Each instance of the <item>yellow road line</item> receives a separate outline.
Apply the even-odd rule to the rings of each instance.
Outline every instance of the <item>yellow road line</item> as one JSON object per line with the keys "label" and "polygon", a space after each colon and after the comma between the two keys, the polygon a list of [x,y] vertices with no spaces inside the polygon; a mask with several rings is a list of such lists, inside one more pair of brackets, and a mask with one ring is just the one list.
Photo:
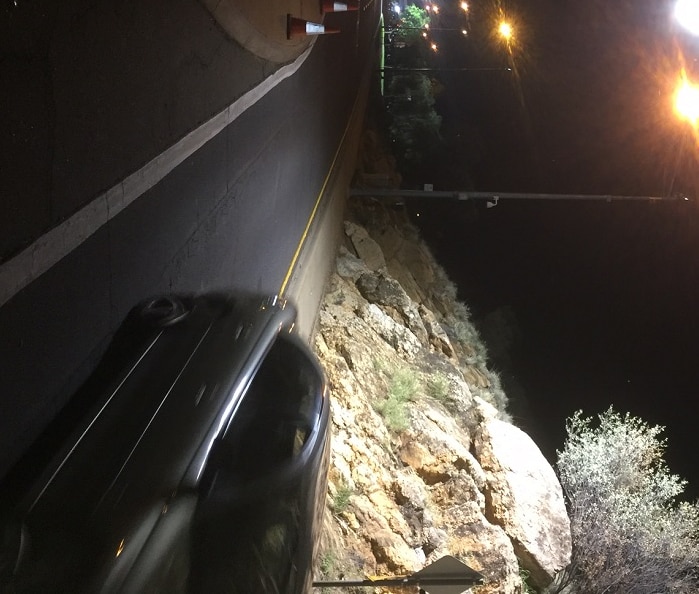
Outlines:
{"label": "yellow road line", "polygon": [[[324,182],[316,199],[315,203],[301,237],[291,261],[290,265],[280,287],[278,295],[283,298],[308,235],[311,226],[313,222],[326,189],[348,132],[354,120],[361,93],[361,85],[360,90],[357,94],[348,123],[345,129]],[[375,30],[374,37],[377,35]]]}
{"label": "yellow road line", "polygon": [[290,265],[284,278],[278,294],[283,297],[295,268],[299,257],[302,250],[324,194],[335,167],[338,158],[351,125],[354,119],[356,107],[359,100],[359,92],[353,107],[351,116],[346,127],[339,144],[328,172],[323,183],[301,237],[291,261]]}

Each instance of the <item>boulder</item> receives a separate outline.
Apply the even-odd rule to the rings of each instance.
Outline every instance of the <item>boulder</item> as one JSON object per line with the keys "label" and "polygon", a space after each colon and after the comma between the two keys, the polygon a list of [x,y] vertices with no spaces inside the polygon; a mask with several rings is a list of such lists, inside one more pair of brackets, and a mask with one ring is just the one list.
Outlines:
{"label": "boulder", "polygon": [[361,275],[366,273],[369,270],[365,262],[353,254],[344,246],[340,246],[337,258],[336,259],[336,273],[343,278],[348,278],[355,282]]}
{"label": "boulder", "polygon": [[454,349],[447,334],[437,319],[434,313],[422,305],[419,305],[418,310],[428,335],[430,345],[435,349],[441,352],[448,357],[454,357]]}
{"label": "boulder", "polygon": [[[356,312],[378,335],[396,350],[410,355],[414,355],[422,348],[419,340],[411,330],[403,325],[399,324],[384,312],[376,304],[370,304]],[[373,351],[367,351],[368,356]]]}
{"label": "boulder", "polygon": [[370,270],[378,270],[386,266],[384,255],[378,243],[372,239],[364,228],[349,221],[345,221],[345,234],[349,237],[358,256]]}
{"label": "boulder", "polygon": [[[485,585],[470,589],[473,594],[521,594],[522,588],[518,562],[511,542],[504,530],[500,527],[492,524],[482,515],[476,502],[466,501],[455,497],[440,506],[439,517],[434,518],[435,524],[443,526],[447,535],[446,550],[473,569],[483,574],[485,578]],[[443,556],[444,551],[437,551],[432,555],[436,558]]]}
{"label": "boulder", "polygon": [[481,423],[474,437],[475,455],[486,474],[486,515],[491,522],[502,527],[510,538],[522,566],[529,571],[531,583],[541,588],[548,586],[557,572],[569,564],[571,552],[571,538],[570,527],[561,487],[554,471],[532,439],[516,426],[489,416]]}
{"label": "boulder", "polygon": [[401,320],[415,335],[421,343],[428,344],[428,334],[423,323],[416,305],[397,281],[383,272],[384,271],[364,273],[356,281],[357,288],[362,296],[370,303],[393,309],[397,313]]}

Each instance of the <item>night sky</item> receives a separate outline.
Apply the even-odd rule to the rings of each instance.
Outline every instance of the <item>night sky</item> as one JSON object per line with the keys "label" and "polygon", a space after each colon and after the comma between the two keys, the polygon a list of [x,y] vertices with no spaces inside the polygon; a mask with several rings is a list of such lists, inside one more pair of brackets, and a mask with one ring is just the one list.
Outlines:
{"label": "night sky", "polygon": [[[672,112],[672,93],[683,64],[692,75],[699,52],[696,43],[672,21],[672,2],[657,0],[537,0],[481,5],[472,1],[470,39],[442,39],[439,59],[443,65],[513,66],[513,72],[477,71],[441,75],[446,89],[436,103],[448,129],[470,143],[468,167],[473,190],[666,196],[683,193],[696,199],[690,202],[505,202],[487,210],[484,204],[412,204],[426,239],[458,285],[460,296],[482,322],[495,310],[510,312],[516,337],[508,351],[495,359],[518,410],[531,409],[516,420],[531,432],[551,459],[564,440],[564,420],[579,408],[591,416],[613,406],[667,427],[669,469],[690,481],[688,495],[699,496],[697,395],[699,391],[699,168],[694,133]],[[494,38],[488,25],[500,9],[515,22],[517,38],[510,53]],[[441,171],[434,189],[451,189],[464,176]]]}

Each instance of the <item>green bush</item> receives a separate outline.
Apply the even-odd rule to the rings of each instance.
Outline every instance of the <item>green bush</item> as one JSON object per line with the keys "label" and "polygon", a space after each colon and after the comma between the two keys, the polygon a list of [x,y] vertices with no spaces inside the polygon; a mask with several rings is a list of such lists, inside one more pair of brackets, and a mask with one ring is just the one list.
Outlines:
{"label": "green bush", "polygon": [[346,510],[349,505],[351,496],[353,495],[353,491],[349,486],[342,482],[337,488],[335,494],[332,499],[331,510],[336,514],[340,514]]}
{"label": "green bush", "polygon": [[388,428],[394,431],[399,432],[406,430],[409,425],[409,413],[407,407],[407,401],[403,401],[390,397],[378,403],[376,408],[383,418],[385,423]]}
{"label": "green bush", "polygon": [[334,570],[337,563],[337,553],[333,550],[329,550],[324,552],[320,555],[319,562],[319,569],[322,576],[326,577],[331,575]]}
{"label": "green bush", "polygon": [[393,399],[402,402],[406,402],[414,400],[419,387],[419,384],[416,372],[408,368],[402,368],[395,371],[391,378],[389,388],[389,399]]}
{"label": "green bush", "polygon": [[373,357],[372,360],[372,366],[374,371],[378,373],[382,373],[385,372],[386,368],[386,362],[382,359],[377,357]]}
{"label": "green bush", "polygon": [[529,584],[530,572],[522,567],[520,566],[519,570],[519,574],[522,582],[522,590],[523,594],[536,594],[537,590]]}
{"label": "green bush", "polygon": [[659,439],[662,427],[652,427],[628,414],[623,416],[610,409],[594,420],[578,412],[567,422],[568,435],[562,451],[558,453],[557,468],[569,509],[573,547],[571,563],[558,577],[549,591],[576,594],[661,594],[666,593],[687,594],[699,592],[699,506],[678,500],[687,483],[670,473],[664,461],[665,440]]}
{"label": "green bush", "polygon": [[413,370],[409,368],[402,368],[393,372],[389,382],[388,390],[388,394],[386,398],[374,404],[375,408],[384,419],[386,426],[390,429],[397,432],[403,431],[409,427],[409,412],[407,406],[408,402],[415,400],[419,387],[419,383],[417,373]]}
{"label": "green bush", "polygon": [[427,384],[427,391],[429,396],[437,400],[442,401],[446,400],[449,395],[449,382],[446,376],[441,373],[436,373],[429,377]]}
{"label": "green bush", "polygon": [[502,386],[500,374],[496,371],[487,369],[486,372],[489,384],[487,388],[478,390],[480,397],[493,405],[503,416],[503,418],[509,421],[510,419],[507,409],[509,400],[505,391]]}

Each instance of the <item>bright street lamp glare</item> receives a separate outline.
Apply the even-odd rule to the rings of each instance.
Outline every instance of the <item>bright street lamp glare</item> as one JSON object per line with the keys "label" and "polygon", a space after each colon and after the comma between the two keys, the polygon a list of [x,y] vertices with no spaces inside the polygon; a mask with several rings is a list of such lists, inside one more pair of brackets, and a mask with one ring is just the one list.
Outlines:
{"label": "bright street lamp glare", "polygon": [[695,35],[699,35],[699,0],[677,0],[675,5],[674,16],[681,26],[690,32]]}
{"label": "bright street lamp glare", "polygon": [[512,37],[512,26],[504,21],[499,24],[498,31],[500,35],[504,38],[508,40]]}
{"label": "bright street lamp glare", "polygon": [[465,12],[468,12],[469,10],[469,6],[467,2],[463,1],[460,4],[461,9]]}
{"label": "bright street lamp glare", "polygon": [[686,120],[691,124],[696,127],[699,122],[699,85],[693,84],[687,80],[683,73],[681,81],[675,94],[675,110],[679,117]]}

